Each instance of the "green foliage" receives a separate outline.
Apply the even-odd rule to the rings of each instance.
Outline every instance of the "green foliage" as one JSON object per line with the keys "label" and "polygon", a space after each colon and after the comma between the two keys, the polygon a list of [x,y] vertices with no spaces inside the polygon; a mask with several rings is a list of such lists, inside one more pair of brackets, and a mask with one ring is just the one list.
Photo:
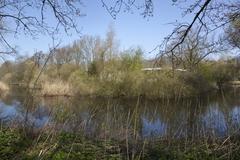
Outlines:
{"label": "green foliage", "polygon": [[199,67],[197,74],[202,76],[206,82],[214,84],[212,83],[214,83],[219,87],[220,87],[225,83],[229,81],[238,80],[239,72],[238,74],[238,69],[234,61],[230,60],[226,61],[222,61],[220,60],[216,62],[204,63],[202,63]]}
{"label": "green foliage", "polygon": [[122,55],[121,60],[121,70],[126,71],[130,71],[139,70],[143,67],[142,62],[143,64],[142,58],[142,54],[143,54],[141,50],[142,49],[136,49],[138,50],[133,50],[127,51]]}
{"label": "green foliage", "polygon": [[58,70],[56,65],[48,65],[48,66],[45,71],[44,74],[46,75],[51,79],[57,78],[59,75],[58,74]]}
{"label": "green foliage", "polygon": [[6,160],[13,159],[17,157],[19,158],[18,155],[19,154],[21,155],[22,150],[23,150],[28,146],[29,142],[29,141],[18,132],[13,130],[1,130],[0,133],[0,156],[1,160]]}
{"label": "green foliage", "polygon": [[[67,159],[76,160],[84,160],[101,159],[116,160],[121,159],[118,148],[113,149],[111,149],[115,147],[115,144],[111,142],[101,141],[91,141],[87,139],[85,139],[81,134],[65,133],[64,132],[56,135],[57,136],[50,141],[51,142],[44,143],[45,139],[46,138],[42,138],[36,145],[35,143],[34,147],[30,149],[34,151],[28,151],[27,155],[28,159],[33,159],[40,158],[45,160],[49,159],[58,160],[63,160]],[[47,151],[39,156],[40,151],[45,149],[46,148],[50,148]],[[55,146],[56,147],[51,147],[51,146]]]}
{"label": "green foliage", "polygon": [[152,98],[158,97],[163,98],[177,98],[190,96],[193,92],[191,90],[191,86],[185,84],[182,80],[179,75],[177,75],[174,77],[171,76],[169,72],[160,72],[158,73],[149,73],[148,72],[147,77],[144,81],[143,90],[143,92],[147,97]]}
{"label": "green foliage", "polygon": [[184,84],[189,86],[190,88],[191,86],[191,94],[198,95],[206,92],[210,90],[211,89],[212,89],[209,83],[205,77],[199,73],[190,73],[186,72],[186,73],[181,74],[181,79],[182,79]]}
{"label": "green foliage", "polygon": [[[41,136],[31,139],[28,137],[23,136],[19,130],[11,130],[8,129],[0,131],[0,160],[17,159],[22,159],[27,160],[40,159],[47,160],[51,159],[56,160],[63,160],[67,159],[76,160],[87,160],[98,159],[115,160],[128,159],[134,153],[135,158],[138,158],[148,160],[173,160],[171,159],[180,160],[199,160],[203,159],[210,160],[226,159],[240,159],[239,148],[235,146],[239,146],[239,138],[234,139],[230,145],[222,143],[225,139],[215,141],[214,143],[197,141],[193,142],[182,140],[181,139],[168,142],[160,140],[153,141],[146,141],[145,143],[144,152],[141,147],[136,147],[136,145],[142,146],[136,142],[134,152],[129,143],[128,154],[126,154],[125,142],[121,142],[109,140],[91,140],[80,134],[74,133],[60,132],[53,135],[42,133]],[[230,149],[233,145],[237,149]]]}
{"label": "green foliage", "polygon": [[220,86],[224,83],[231,80],[234,80],[234,65],[231,63],[227,63],[221,62],[223,63],[218,63],[214,65],[213,69],[213,73],[212,73],[214,81]]}
{"label": "green foliage", "polygon": [[73,72],[74,72],[79,68],[75,65],[71,64],[63,64],[59,70],[59,75],[60,77],[59,78],[65,81],[67,81]]}
{"label": "green foliage", "polygon": [[213,71],[215,63],[211,63],[205,62],[206,63],[202,63],[199,65],[197,73],[203,77],[204,77],[204,79],[211,83],[212,82],[214,82],[215,81],[213,73]]}
{"label": "green foliage", "polygon": [[227,146],[224,147],[218,150],[216,150],[216,146],[220,145],[222,143],[221,142],[213,144],[210,143],[206,144],[185,142],[183,143],[180,141],[176,140],[167,145],[166,143],[160,143],[162,142],[155,143],[150,146],[146,147],[146,150],[143,159],[160,160],[208,160],[229,159],[235,159],[237,160],[240,156],[238,151],[237,150],[233,151],[228,151]]}
{"label": "green foliage", "polygon": [[73,92],[77,95],[89,95],[93,93],[96,89],[95,88],[94,77],[89,77],[87,73],[79,69],[74,72],[72,72],[68,80],[68,81],[73,87]]}
{"label": "green foliage", "polygon": [[1,131],[0,134],[0,155],[2,159],[11,159],[9,158],[14,156],[13,155],[17,153],[17,148],[15,148],[15,145],[19,143],[20,139],[20,136],[17,134],[10,132]]}
{"label": "green foliage", "polygon": [[100,74],[103,70],[104,65],[102,61],[98,61],[94,60],[96,61],[91,62],[88,68],[88,74],[92,76],[100,75]]}
{"label": "green foliage", "polygon": [[105,64],[104,69],[101,75],[100,80],[100,86],[98,91],[99,95],[116,96],[137,96],[141,94],[142,85],[145,77],[144,78],[144,73],[141,71],[142,67],[142,51],[138,49],[138,50],[127,51],[122,55],[120,59],[118,59],[112,60]]}
{"label": "green foliage", "polygon": [[99,73],[97,65],[97,63],[98,62],[94,61],[89,65],[88,69],[88,73],[91,75],[98,75]]}
{"label": "green foliage", "polygon": [[29,60],[24,60],[24,61],[19,63],[14,66],[13,72],[11,78],[11,82],[17,83],[20,82],[28,84],[29,83],[34,80],[35,75],[36,76],[38,69],[36,65],[33,61]]}

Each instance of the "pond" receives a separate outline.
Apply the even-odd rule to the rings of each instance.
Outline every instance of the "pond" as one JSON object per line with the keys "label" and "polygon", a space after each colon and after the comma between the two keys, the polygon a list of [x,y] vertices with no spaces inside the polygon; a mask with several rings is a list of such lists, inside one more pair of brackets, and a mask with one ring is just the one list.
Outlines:
{"label": "pond", "polygon": [[163,138],[172,139],[185,138],[218,137],[223,137],[234,134],[240,134],[240,89],[233,89],[225,92],[199,98],[182,99],[177,101],[169,100],[147,100],[143,98],[130,99],[116,98],[95,98],[73,97],[69,98],[65,97],[58,97],[42,98],[25,93],[25,91],[15,91],[0,100],[0,120],[2,125],[18,127],[28,127],[36,131],[57,131],[78,132],[90,136],[102,138],[107,137],[118,139],[120,140],[129,137],[136,137],[141,139],[150,138]]}

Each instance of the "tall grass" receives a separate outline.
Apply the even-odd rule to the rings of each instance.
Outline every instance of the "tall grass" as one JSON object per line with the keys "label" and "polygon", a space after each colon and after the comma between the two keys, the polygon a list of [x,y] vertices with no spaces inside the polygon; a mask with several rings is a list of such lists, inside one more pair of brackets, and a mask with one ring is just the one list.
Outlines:
{"label": "tall grass", "polygon": [[61,80],[50,81],[49,83],[48,81],[43,83],[42,86],[41,94],[45,96],[69,96],[73,95],[72,89],[71,85]]}
{"label": "tall grass", "polygon": [[0,81],[0,96],[6,95],[7,94],[9,90],[9,86],[3,82]]}

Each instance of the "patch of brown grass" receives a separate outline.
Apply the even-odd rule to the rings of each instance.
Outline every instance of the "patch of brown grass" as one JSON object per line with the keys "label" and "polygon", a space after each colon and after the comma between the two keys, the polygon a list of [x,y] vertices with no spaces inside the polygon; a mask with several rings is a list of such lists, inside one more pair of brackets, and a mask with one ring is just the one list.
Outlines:
{"label": "patch of brown grass", "polygon": [[47,82],[43,83],[41,92],[43,96],[72,96],[73,94],[71,85],[68,83],[60,80],[56,80],[52,82]]}
{"label": "patch of brown grass", "polygon": [[0,96],[5,95],[7,94],[9,90],[9,86],[3,82],[0,81]]}

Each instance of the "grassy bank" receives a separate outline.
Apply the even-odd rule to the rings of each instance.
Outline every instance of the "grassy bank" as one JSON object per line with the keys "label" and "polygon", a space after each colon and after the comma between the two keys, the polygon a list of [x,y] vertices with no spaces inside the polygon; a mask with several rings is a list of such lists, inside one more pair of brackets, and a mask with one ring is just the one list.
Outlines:
{"label": "grassy bank", "polygon": [[142,159],[151,160],[168,159],[185,160],[210,159],[208,160],[217,159],[240,159],[239,137],[230,137],[222,139],[216,139],[212,140],[208,139],[202,141],[180,140],[160,140],[139,142],[133,141],[125,142],[120,142],[113,140],[91,140],[79,134],[67,133],[41,134],[30,138],[18,130],[2,129],[0,132],[0,156],[2,160],[17,159],[31,160],[32,159],[41,159],[64,160],[69,159],[73,160],[108,159]]}

